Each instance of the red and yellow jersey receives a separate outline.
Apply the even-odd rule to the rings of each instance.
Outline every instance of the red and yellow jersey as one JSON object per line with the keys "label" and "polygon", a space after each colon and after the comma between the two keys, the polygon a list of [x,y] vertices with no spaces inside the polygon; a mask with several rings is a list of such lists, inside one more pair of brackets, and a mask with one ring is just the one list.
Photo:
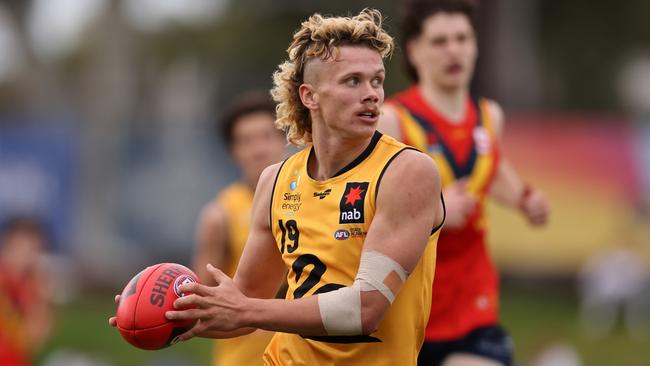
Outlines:
{"label": "red and yellow jersey", "polygon": [[34,279],[30,277],[22,278],[15,278],[9,273],[5,273],[0,278],[0,365],[7,365],[24,366],[31,365],[31,351],[28,336],[26,330],[26,316],[27,308],[32,301],[40,301],[38,294],[38,289],[39,283]]}
{"label": "red and yellow jersey", "polygon": [[[252,203],[254,193],[250,187],[242,183],[233,183],[222,191],[217,198],[217,202],[226,211],[227,222],[228,248],[227,246],[228,260],[223,272],[231,277],[234,275],[245,245],[250,228]],[[262,355],[272,336],[272,332],[259,330],[247,335],[229,339],[215,340],[215,345],[213,356],[213,366],[222,366],[262,365]]]}
{"label": "red and yellow jersey", "polygon": [[[314,147],[307,148],[286,160],[279,170],[273,189],[270,224],[279,250],[288,269],[288,286],[287,299],[294,299],[335,290],[352,284],[357,273],[365,238],[374,216],[376,195],[383,173],[394,157],[408,147],[392,138],[376,132],[369,145],[362,154],[333,177],[324,181],[316,181],[309,176],[307,166]],[[416,365],[418,352],[424,339],[424,329],[428,318],[439,228],[435,228],[423,255],[375,332],[369,335],[304,337],[296,334],[276,333],[264,354],[264,361],[268,365]]]}
{"label": "red and yellow jersey", "polygon": [[441,176],[443,188],[461,179],[466,180],[467,191],[478,199],[479,203],[465,226],[457,230],[446,229],[441,233],[438,246],[436,276],[434,283],[431,313],[426,332],[426,341],[439,341],[459,338],[478,326],[496,323],[498,318],[498,275],[490,259],[485,241],[487,225],[485,214],[485,199],[497,170],[499,158],[498,144],[487,100],[467,98],[465,117],[460,123],[452,123],[431,107],[423,98],[418,87],[414,86],[395,96],[389,102],[396,109],[404,142],[430,155],[437,163]]}

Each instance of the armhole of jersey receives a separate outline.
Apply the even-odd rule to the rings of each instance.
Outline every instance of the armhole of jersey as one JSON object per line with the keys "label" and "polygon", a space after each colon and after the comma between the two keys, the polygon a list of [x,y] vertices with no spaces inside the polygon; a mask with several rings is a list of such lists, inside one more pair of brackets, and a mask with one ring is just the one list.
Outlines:
{"label": "armhole of jersey", "polygon": [[273,185],[272,189],[270,202],[269,209],[269,227],[272,231],[273,227],[273,220],[272,216],[273,208],[273,199],[275,195],[275,189],[277,182],[278,179],[284,165],[287,161],[289,159],[285,159],[280,166],[276,174]]}
{"label": "armhole of jersey", "polygon": [[431,234],[432,235],[433,235],[439,230],[440,230],[444,223],[446,218],[446,208],[443,195],[441,191],[441,195],[440,196],[443,209],[443,217],[441,221],[437,226],[432,229]]}
{"label": "armhole of jersey", "polygon": [[375,187],[375,204],[376,206],[376,201],[378,197],[378,193],[380,184],[382,179],[385,172],[388,167],[397,156],[402,152],[406,150],[411,150],[418,151],[418,150],[412,147],[408,146],[401,149],[394,154],[387,162],[382,169],[382,170],[377,180],[377,183]]}
{"label": "armhole of jersey", "polygon": [[[375,204],[376,206],[376,201],[378,197],[379,187],[383,176],[386,170],[393,160],[405,150],[409,150],[420,151],[412,147],[408,146],[403,148],[394,154],[388,161],[383,168],[378,178],[377,183],[375,189]],[[440,195],[443,208],[443,218],[440,223],[433,228],[430,235],[435,234],[443,225],[445,221],[446,217],[446,208],[443,196],[441,191]]]}
{"label": "armhole of jersey", "polygon": [[482,126],[489,132],[490,136],[493,140],[497,140],[496,131],[493,123],[492,116],[488,99],[482,98],[476,102],[478,102],[477,106],[480,119]]}

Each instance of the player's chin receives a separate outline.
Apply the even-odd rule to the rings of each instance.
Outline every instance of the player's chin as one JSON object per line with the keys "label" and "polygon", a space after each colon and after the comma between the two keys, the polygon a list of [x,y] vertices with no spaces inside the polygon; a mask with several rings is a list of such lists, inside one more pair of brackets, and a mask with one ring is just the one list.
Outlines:
{"label": "player's chin", "polygon": [[465,72],[458,72],[456,73],[451,73],[443,74],[439,81],[439,85],[448,90],[453,90],[465,87],[469,82],[469,75]]}
{"label": "player's chin", "polygon": [[365,118],[367,119],[361,119],[354,124],[353,130],[355,134],[359,138],[369,138],[373,135],[377,128],[377,119],[371,119]]}

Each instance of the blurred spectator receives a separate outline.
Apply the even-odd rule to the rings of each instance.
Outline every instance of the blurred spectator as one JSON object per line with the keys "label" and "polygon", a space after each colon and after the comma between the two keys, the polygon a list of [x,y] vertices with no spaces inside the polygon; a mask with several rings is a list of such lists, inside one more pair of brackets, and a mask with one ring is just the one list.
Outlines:
{"label": "blurred spectator", "polygon": [[49,274],[45,270],[44,260],[49,244],[49,235],[42,223],[35,218],[14,216],[8,219],[0,228],[0,276],[0,365],[9,366],[17,366],[30,365],[32,356],[48,338],[52,327],[51,286]]}
{"label": "blurred spectator", "polygon": [[530,366],[581,366],[583,365],[576,349],[571,344],[556,341],[548,345],[543,349],[539,353],[534,359]]}
{"label": "blurred spectator", "polygon": [[650,328],[650,284],[648,271],[641,257],[629,247],[620,246],[616,248],[608,249],[594,253],[586,262],[580,272],[581,312],[582,326],[587,335],[597,338],[605,337],[611,333],[617,324],[620,316],[629,332],[635,336],[640,336]]}

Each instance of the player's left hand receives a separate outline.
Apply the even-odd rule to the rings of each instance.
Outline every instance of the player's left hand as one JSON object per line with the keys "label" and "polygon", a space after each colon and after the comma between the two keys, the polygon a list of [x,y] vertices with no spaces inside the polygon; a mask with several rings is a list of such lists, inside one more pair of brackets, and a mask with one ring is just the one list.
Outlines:
{"label": "player's left hand", "polygon": [[522,203],[521,207],[522,211],[526,216],[530,224],[537,226],[543,225],[547,223],[550,210],[549,204],[543,192],[537,190],[533,190]]}
{"label": "player's left hand", "polygon": [[170,311],[165,314],[168,320],[183,320],[187,319],[198,320],[197,324],[192,329],[178,337],[181,342],[210,331],[232,331],[242,327],[241,317],[243,305],[247,299],[228,276],[208,263],[207,269],[217,284],[212,287],[197,283],[189,283],[178,287],[181,293],[191,293],[174,301],[175,309],[185,309],[187,310]]}
{"label": "player's left hand", "polygon": [[[117,317],[115,316],[109,318],[109,325],[113,327],[116,327],[117,325]],[[119,295],[115,295],[114,300],[116,304],[119,304],[120,299],[121,295],[117,294]]]}

